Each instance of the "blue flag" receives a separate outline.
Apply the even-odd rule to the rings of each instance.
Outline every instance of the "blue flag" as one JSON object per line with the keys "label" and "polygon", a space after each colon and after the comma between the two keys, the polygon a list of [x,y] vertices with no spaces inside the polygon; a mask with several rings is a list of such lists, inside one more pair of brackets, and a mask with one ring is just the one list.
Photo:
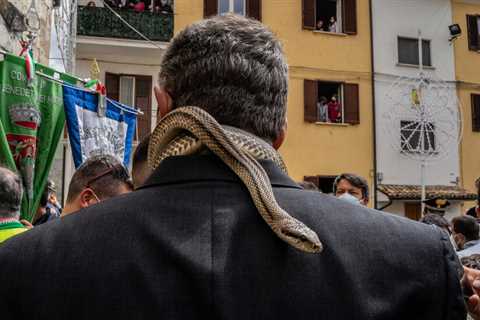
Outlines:
{"label": "blue flag", "polygon": [[87,91],[79,88],[64,85],[63,94],[67,126],[70,140],[75,167],[77,168],[87,159],[92,156],[106,154],[116,156],[127,168],[129,163],[135,131],[137,112],[134,108],[116,102],[107,98],[105,104],[99,102],[99,95],[94,92]]}

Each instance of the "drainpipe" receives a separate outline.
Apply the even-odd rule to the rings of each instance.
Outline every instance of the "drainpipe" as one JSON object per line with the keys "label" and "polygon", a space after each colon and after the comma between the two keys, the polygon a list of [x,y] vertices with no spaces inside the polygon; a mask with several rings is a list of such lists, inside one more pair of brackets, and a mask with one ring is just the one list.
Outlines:
{"label": "drainpipe", "polygon": [[[373,194],[374,208],[376,209],[378,208],[377,197],[378,199],[377,192],[377,156],[376,133],[376,117],[375,82],[374,49],[373,24],[373,6],[372,1],[374,0],[369,0],[369,8],[370,30],[370,35],[371,43],[370,41],[371,59],[371,76],[372,98],[372,103],[373,141],[373,172],[374,176],[373,183]],[[392,203],[382,208],[383,210]]]}

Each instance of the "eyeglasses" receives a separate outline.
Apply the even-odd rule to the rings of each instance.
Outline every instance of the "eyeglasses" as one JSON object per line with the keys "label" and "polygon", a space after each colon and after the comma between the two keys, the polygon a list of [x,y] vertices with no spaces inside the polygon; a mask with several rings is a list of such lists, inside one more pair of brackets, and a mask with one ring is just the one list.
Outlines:
{"label": "eyeglasses", "polygon": [[108,175],[112,175],[114,179],[115,178],[122,181],[129,185],[133,185],[130,179],[130,177],[128,173],[124,167],[120,165],[115,165],[111,167],[98,174],[89,180],[88,180],[86,185],[84,187],[92,189],[92,184],[102,178]]}

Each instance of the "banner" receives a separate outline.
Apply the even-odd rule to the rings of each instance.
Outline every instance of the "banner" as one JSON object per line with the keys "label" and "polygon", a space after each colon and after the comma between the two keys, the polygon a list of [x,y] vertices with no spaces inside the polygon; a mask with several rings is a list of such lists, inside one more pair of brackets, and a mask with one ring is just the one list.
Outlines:
{"label": "banner", "polygon": [[[48,176],[60,137],[63,131],[65,116],[63,109],[62,84],[36,75],[29,86],[27,79],[24,59],[13,55],[5,55],[4,60],[0,62],[0,164],[20,173],[24,186],[24,195],[22,205],[22,218],[31,220],[34,216],[47,181]],[[77,82],[74,78],[64,74],[60,74],[47,67],[37,64],[34,69],[52,77],[56,76],[61,80],[71,83]]]}
{"label": "banner", "polygon": [[137,111],[134,109],[109,99],[106,100],[106,110],[99,110],[98,105],[99,94],[70,86],[64,86],[64,90],[63,94],[67,125],[75,167],[77,168],[88,158],[95,155],[104,154],[108,154],[116,156],[127,168],[129,164],[135,130]]}

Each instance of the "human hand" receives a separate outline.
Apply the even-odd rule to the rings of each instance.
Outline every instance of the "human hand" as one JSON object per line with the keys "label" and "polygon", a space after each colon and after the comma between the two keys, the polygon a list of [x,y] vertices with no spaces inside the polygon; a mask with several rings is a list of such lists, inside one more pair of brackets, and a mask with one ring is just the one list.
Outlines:
{"label": "human hand", "polygon": [[462,288],[466,297],[466,302],[468,311],[473,319],[480,320],[480,270],[477,270],[464,267],[464,275],[461,281],[462,283]]}
{"label": "human hand", "polygon": [[26,227],[24,228],[31,229],[34,227],[29,221],[28,221],[24,219],[21,219],[20,222],[22,224]]}

